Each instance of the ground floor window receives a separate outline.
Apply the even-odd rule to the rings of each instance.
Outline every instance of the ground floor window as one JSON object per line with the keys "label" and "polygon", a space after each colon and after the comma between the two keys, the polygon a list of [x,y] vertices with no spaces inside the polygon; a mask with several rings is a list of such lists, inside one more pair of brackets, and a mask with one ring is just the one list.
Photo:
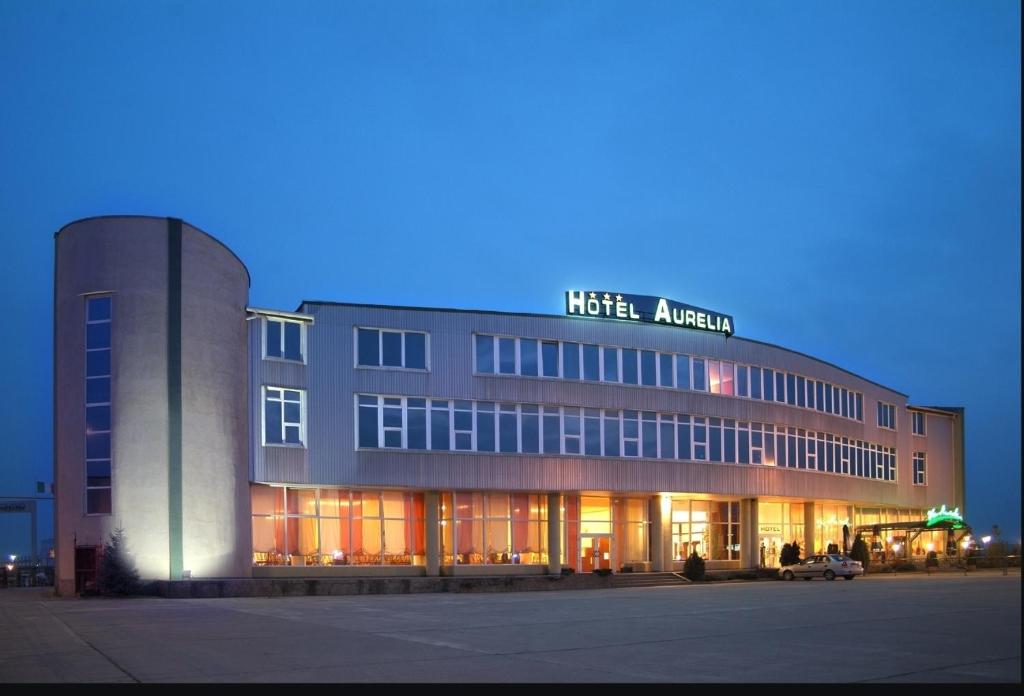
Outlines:
{"label": "ground floor window", "polygon": [[683,561],[694,552],[706,560],[740,560],[740,522],[739,501],[672,500],[672,550],[674,560]]}
{"label": "ground floor window", "polygon": [[[881,530],[881,535],[875,536],[869,532],[861,535],[869,545],[873,560],[883,562],[903,558],[925,557],[929,552],[934,551],[939,555],[954,556],[958,554],[955,536],[946,530],[925,531],[918,533],[911,530]],[[926,511],[918,509],[872,508],[859,508],[855,510],[856,525],[861,526],[870,526],[912,522],[923,522],[927,517]]]}
{"label": "ground floor window", "polygon": [[547,495],[469,492],[441,493],[440,500],[440,541],[442,565],[534,564],[546,564],[548,559],[547,516]]}
{"label": "ground floor window", "polygon": [[388,491],[355,491],[344,489],[252,486],[252,507],[253,561],[255,565],[423,565],[425,560],[423,493]]}
{"label": "ground floor window", "polygon": [[852,521],[851,507],[846,505],[822,504],[815,504],[815,550],[804,549],[804,556],[811,553],[820,554],[829,553],[829,548],[835,545],[841,550],[844,542],[843,527],[847,527],[851,545],[854,528]]}
{"label": "ground floor window", "polygon": [[795,541],[803,548],[804,544],[804,504],[784,502],[758,502],[759,565],[763,567],[779,567],[782,548],[785,544]]}

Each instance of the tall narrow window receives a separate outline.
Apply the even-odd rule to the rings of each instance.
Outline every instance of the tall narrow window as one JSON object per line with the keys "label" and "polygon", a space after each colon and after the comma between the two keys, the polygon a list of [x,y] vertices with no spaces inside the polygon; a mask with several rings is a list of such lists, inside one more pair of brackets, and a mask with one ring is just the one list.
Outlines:
{"label": "tall narrow window", "polygon": [[112,510],[111,397],[111,337],[112,301],[110,296],[87,298],[86,305],[85,407],[86,413],[86,514],[110,514]]}
{"label": "tall narrow window", "polygon": [[926,485],[926,454],[923,452],[913,452],[913,481],[914,485]]}
{"label": "tall narrow window", "polygon": [[[483,374],[492,374],[495,372],[494,365],[494,337],[487,335],[475,335],[475,344],[476,372]],[[359,337],[362,338],[362,332]],[[360,350],[362,355],[362,346]]]}
{"label": "tall narrow window", "polygon": [[559,348],[557,342],[549,341],[542,342],[542,352],[543,374],[546,377],[559,377]]}
{"label": "tall narrow window", "polygon": [[673,366],[674,360],[673,355],[661,353],[659,356],[659,386],[668,387],[674,387]]}
{"label": "tall narrow window", "polygon": [[912,431],[914,435],[926,435],[925,422],[925,413],[915,411],[911,413],[912,417]]}
{"label": "tall narrow window", "polygon": [[538,342],[534,339],[520,339],[520,374],[526,376],[538,376]]}

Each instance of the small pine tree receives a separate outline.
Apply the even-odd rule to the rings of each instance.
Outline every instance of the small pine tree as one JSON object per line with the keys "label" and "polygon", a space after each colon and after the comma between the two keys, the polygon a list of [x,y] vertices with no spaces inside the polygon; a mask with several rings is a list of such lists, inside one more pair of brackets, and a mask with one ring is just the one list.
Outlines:
{"label": "small pine tree", "polygon": [[688,579],[692,581],[705,580],[706,568],[704,559],[694,550],[686,560],[684,566],[683,575]]}
{"label": "small pine tree", "polygon": [[129,595],[138,591],[140,583],[138,573],[126,550],[124,538],[124,531],[119,527],[113,531],[109,541],[104,547],[97,572],[97,590],[104,595]]}
{"label": "small pine tree", "polygon": [[870,552],[866,543],[859,535],[854,541],[850,553],[851,558],[861,563],[866,570],[871,560]]}
{"label": "small pine tree", "polygon": [[780,554],[780,565],[784,566],[793,565],[799,562],[801,549],[798,543],[795,541],[792,543],[788,543],[784,544]]}

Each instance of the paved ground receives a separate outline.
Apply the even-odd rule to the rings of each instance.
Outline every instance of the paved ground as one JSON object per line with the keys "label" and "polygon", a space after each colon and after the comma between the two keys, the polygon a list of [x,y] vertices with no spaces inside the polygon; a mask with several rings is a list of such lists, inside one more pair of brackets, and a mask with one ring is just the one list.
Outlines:
{"label": "paved ground", "polygon": [[874,576],[845,581],[719,583],[680,587],[556,592],[176,600],[151,598],[122,600],[47,599],[38,589],[0,589],[0,682],[235,682],[469,681],[474,682],[795,682],[1021,682],[1021,576],[973,570],[968,574]]}

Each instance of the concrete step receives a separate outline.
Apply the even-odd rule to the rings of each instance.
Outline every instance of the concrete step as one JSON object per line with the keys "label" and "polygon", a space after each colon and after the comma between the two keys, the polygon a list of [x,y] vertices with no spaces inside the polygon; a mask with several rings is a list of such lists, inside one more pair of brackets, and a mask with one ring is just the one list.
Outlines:
{"label": "concrete step", "polygon": [[642,587],[663,586],[682,585],[689,584],[688,581],[673,573],[667,572],[652,572],[650,573],[625,573],[613,574],[611,578],[611,585],[614,587]]}

